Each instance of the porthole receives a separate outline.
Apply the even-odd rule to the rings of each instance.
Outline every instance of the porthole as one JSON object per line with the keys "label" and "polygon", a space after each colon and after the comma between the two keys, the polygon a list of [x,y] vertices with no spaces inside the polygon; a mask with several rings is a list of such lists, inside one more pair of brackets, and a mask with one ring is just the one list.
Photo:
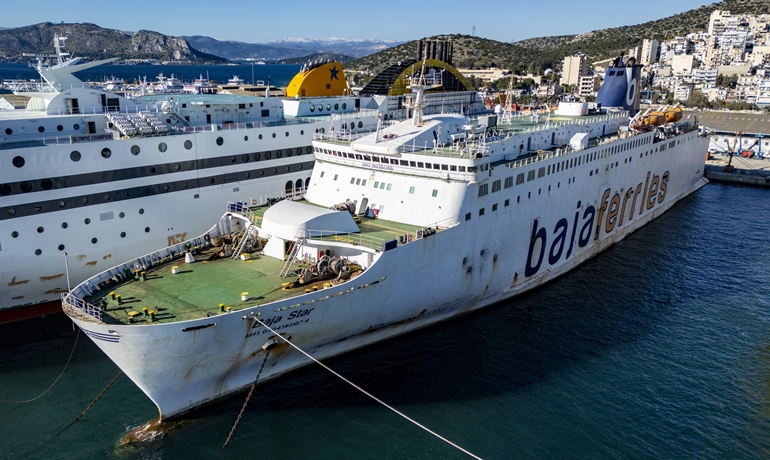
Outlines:
{"label": "porthole", "polygon": [[277,150],[276,153],[276,158],[281,158],[283,154],[282,150]]}
{"label": "porthole", "polygon": [[312,153],[312,148],[313,147],[309,146],[307,147],[306,148],[306,153],[308,154]]}
{"label": "porthole", "polygon": [[339,110],[339,104],[335,103],[334,107],[335,111],[338,110]]}
{"label": "porthole", "polygon": [[140,147],[137,145],[133,145],[130,150],[133,155],[138,155],[140,152]]}
{"label": "porthole", "polygon": [[76,162],[80,161],[81,157],[81,153],[78,151],[72,151],[70,155],[70,157],[71,161]]}
{"label": "porthole", "polygon": [[243,156],[242,154],[242,162],[247,163],[249,160],[250,159],[248,154],[244,154]]}
{"label": "porthole", "polygon": [[61,199],[58,203],[58,205],[60,208],[64,208],[66,206],[66,202],[62,200]]}
{"label": "porthole", "polygon": [[44,231],[44,227],[41,226],[36,229],[38,233],[43,233]]}
{"label": "porthole", "polygon": [[68,228],[68,224],[67,222],[63,222],[61,225],[61,228],[64,229]]}
{"label": "porthole", "polygon": [[276,133],[272,133],[272,137],[275,138],[276,138]]}
{"label": "porthole", "polygon": [[193,146],[192,141],[188,140],[187,139],[184,143],[184,148],[188,150],[190,150],[192,147]]}
{"label": "porthole", "polygon": [[63,251],[65,248],[66,247],[62,244],[61,243],[58,247],[58,250]]}
{"label": "porthole", "polygon": [[87,204],[89,201],[87,197],[83,197],[81,200],[82,204]]}
{"label": "porthole", "polygon": [[157,168],[155,167],[151,167],[150,172],[153,174],[157,172]]}
{"label": "porthole", "polygon": [[145,189],[145,194],[147,194],[147,195],[151,194],[152,190],[148,187],[146,188]]}
{"label": "porthole", "polygon": [[110,157],[111,155],[111,150],[107,148],[103,148],[101,152],[101,156],[106,159]]}
{"label": "porthole", "polygon": [[235,156],[232,156],[231,159],[231,163],[236,163],[237,160]]}
{"label": "porthole", "polygon": [[302,170],[303,169],[303,165],[301,164],[299,164],[299,169]]}
{"label": "porthole", "polygon": [[319,104],[318,107],[319,112],[323,111],[323,105]]}
{"label": "porthole", "polygon": [[293,155],[292,148],[291,150],[290,148],[286,150],[286,155],[287,157],[291,157]]}
{"label": "porthole", "polygon": [[62,130],[63,132],[63,127],[62,125],[58,125],[57,127],[57,131],[61,132]]}
{"label": "porthole", "polygon": [[301,130],[300,134],[303,135],[304,135],[304,130]]}
{"label": "porthole", "polygon": [[348,129],[347,128],[347,124],[345,123],[343,123],[342,128],[344,130]]}
{"label": "porthole", "polygon": [[140,208],[139,211],[138,211],[140,215],[144,214],[144,209],[142,208]]}
{"label": "porthole", "polygon": [[45,127],[41,126],[39,126],[38,129],[39,132],[42,133],[45,131]]}
{"label": "porthole", "polygon": [[183,188],[186,188],[184,189],[188,188],[188,184],[187,182],[183,182]]}
{"label": "porthole", "polygon": [[6,128],[5,132],[6,134],[7,135],[11,135],[13,132],[11,128]]}
{"label": "porthole", "polygon": [[277,174],[277,168],[273,168],[272,172],[273,172],[274,175]]}
{"label": "porthole", "polygon": [[291,171],[291,167],[290,166],[286,166],[286,171],[289,172]]}
{"label": "porthole", "polygon": [[78,130],[80,129],[80,125],[78,124],[74,124],[73,127],[73,129],[77,131]]}
{"label": "porthole", "polygon": [[164,191],[168,191],[169,189],[169,185],[165,184],[164,183],[163,189]]}
{"label": "porthole", "polygon": [[329,111],[331,110],[331,104],[327,104],[326,106],[326,110]]}
{"label": "porthole", "polygon": [[17,156],[13,158],[12,163],[15,167],[20,168],[24,166],[25,162],[24,158],[20,156]]}
{"label": "porthole", "polygon": [[91,240],[92,244],[96,244],[98,240],[96,239],[98,238],[92,238]]}
{"label": "porthole", "polygon": [[104,196],[104,200],[106,201],[110,201],[111,199],[111,195],[109,194],[105,194]]}
{"label": "porthole", "polygon": [[40,204],[37,204],[33,206],[34,211],[36,212],[40,212],[42,208]]}
{"label": "porthole", "polygon": [[363,125],[362,121],[359,121],[358,124],[358,128],[362,128],[363,126]]}
{"label": "porthole", "polygon": [[0,184],[0,196],[6,196],[10,194],[12,190],[9,184]]}
{"label": "porthole", "polygon": [[216,144],[219,146],[222,146],[224,141],[222,137],[218,137],[216,140]]}
{"label": "porthole", "polygon": [[289,137],[289,132],[287,132],[289,131],[285,132],[285,136],[288,137]]}
{"label": "porthole", "polygon": [[179,170],[181,169],[181,165],[179,164],[175,164],[174,169],[178,171]]}
{"label": "porthole", "polygon": [[86,218],[84,221],[85,224],[88,225],[92,222],[91,221],[90,218]]}
{"label": "porthole", "polygon": [[254,161],[259,161],[261,157],[260,153],[254,153]]}
{"label": "porthole", "polygon": [[20,184],[20,188],[22,192],[26,193],[31,192],[34,188],[34,184],[30,181],[24,181]]}
{"label": "porthole", "polygon": [[271,159],[272,153],[269,151],[264,153],[265,159],[267,160]]}
{"label": "porthole", "polygon": [[315,107],[314,105],[310,105],[310,107],[309,107],[311,112],[314,112],[315,111]]}
{"label": "porthole", "polygon": [[121,238],[125,238],[126,234],[126,232],[121,232],[120,234]]}
{"label": "porthole", "polygon": [[19,235],[18,231],[13,231],[11,234],[12,238],[17,238]]}
{"label": "porthole", "polygon": [[40,249],[36,249],[35,251],[35,255],[40,256],[42,254],[42,250]]}
{"label": "porthole", "polygon": [[214,184],[215,183],[215,179],[214,178],[210,178],[209,181],[210,184]]}
{"label": "porthole", "polygon": [[263,138],[262,134],[259,134],[258,139],[262,140],[261,139]]}
{"label": "porthole", "polygon": [[346,108],[346,103],[343,102],[342,105],[342,109],[345,110]]}
{"label": "porthole", "polygon": [[259,176],[264,176],[264,170],[260,170],[259,172]]}
{"label": "porthole", "polygon": [[45,190],[50,190],[53,186],[53,181],[50,179],[43,179],[41,182],[41,187]]}
{"label": "porthole", "polygon": [[158,144],[158,150],[162,153],[167,151],[167,147],[166,143],[162,142]]}
{"label": "porthole", "polygon": [[125,217],[125,213],[124,212],[120,212],[119,214],[119,218],[123,218]]}
{"label": "porthole", "polygon": [[146,227],[145,230],[146,233],[149,233],[150,231],[150,227]]}
{"label": "porthole", "polygon": [[244,136],[244,141],[248,141],[248,136]]}

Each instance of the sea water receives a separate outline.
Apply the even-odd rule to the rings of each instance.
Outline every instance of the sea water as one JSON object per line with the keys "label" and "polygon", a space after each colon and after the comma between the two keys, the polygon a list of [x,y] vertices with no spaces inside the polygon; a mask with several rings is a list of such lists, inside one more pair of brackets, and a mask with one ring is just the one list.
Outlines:
{"label": "sea water", "polygon": [[[768,275],[770,202],[767,190],[710,184],[681,202],[653,222],[573,272],[537,290],[489,308],[328,360],[329,366],[400,411],[479,456],[489,459],[530,458],[730,458],[763,459],[770,455],[770,279]],[[62,315],[0,327],[0,399],[31,399],[46,390],[61,372],[78,338],[71,362],[56,386],[32,403],[0,403],[0,458],[167,459],[214,458],[226,439],[246,397],[244,392],[190,415],[159,439],[130,446],[119,446],[119,440],[131,430],[157,417],[157,409],[129,379],[122,375],[82,419],[58,436],[118,373],[118,369],[81,333],[79,337]],[[257,387],[230,442],[218,458],[340,459],[454,459],[468,458],[464,454],[379,405],[316,365]]]}

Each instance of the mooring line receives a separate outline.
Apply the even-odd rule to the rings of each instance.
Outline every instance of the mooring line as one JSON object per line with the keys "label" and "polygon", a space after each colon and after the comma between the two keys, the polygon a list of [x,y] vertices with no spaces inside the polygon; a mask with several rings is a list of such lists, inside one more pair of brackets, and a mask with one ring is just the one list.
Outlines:
{"label": "mooring line", "polygon": [[236,428],[248,404],[253,392],[267,360],[270,352],[270,348],[267,348],[262,364],[252,385],[250,389],[246,399],[234,424],[226,440],[223,445],[218,452],[215,458],[217,458],[222,451],[227,447]]}
{"label": "mooring line", "polygon": [[74,353],[75,349],[77,345],[80,332],[80,327],[78,329],[75,342],[66,364],[65,364],[64,368],[54,382],[42,393],[36,397],[28,400],[0,400],[0,402],[23,403],[29,403],[34,401],[38,399],[44,395],[53,388],[62,376],[66,370],[69,364]]}
{"label": "mooring line", "polygon": [[478,460],[482,460],[480,457],[428,428],[397,410],[347,379],[318,360],[291,342],[283,336],[279,334],[263,322],[255,317],[252,318],[263,326],[292,347],[325,369],[369,397],[413,424],[466,454]]}
{"label": "mooring line", "polygon": [[81,413],[78,417],[65,427],[53,436],[55,437],[59,435],[73,425],[87,412],[92,408],[94,404],[98,401],[123,373],[122,369],[112,380],[101,392]]}

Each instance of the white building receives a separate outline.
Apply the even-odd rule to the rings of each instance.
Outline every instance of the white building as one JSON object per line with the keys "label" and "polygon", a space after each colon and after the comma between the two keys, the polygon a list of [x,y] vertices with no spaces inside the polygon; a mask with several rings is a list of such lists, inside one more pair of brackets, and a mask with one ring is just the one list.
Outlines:
{"label": "white building", "polygon": [[660,44],[657,40],[651,39],[644,39],[641,50],[641,61],[640,63],[646,66],[652,65],[658,61],[658,57],[660,50]]}
{"label": "white building", "polygon": [[560,84],[565,85],[578,85],[580,77],[588,75],[588,60],[586,55],[580,53],[573,56],[566,56],[563,61],[562,72],[560,80]]}

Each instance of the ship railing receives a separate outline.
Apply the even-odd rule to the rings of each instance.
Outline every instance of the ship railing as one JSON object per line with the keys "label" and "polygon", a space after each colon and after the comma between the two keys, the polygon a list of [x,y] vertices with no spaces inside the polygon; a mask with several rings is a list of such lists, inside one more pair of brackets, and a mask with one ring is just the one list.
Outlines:
{"label": "ship railing", "polygon": [[73,313],[78,311],[85,315],[91,316],[98,321],[102,321],[102,313],[101,309],[85,301],[71,292],[61,294],[62,302],[63,306],[70,309]]}
{"label": "ship railing", "polygon": [[[227,211],[239,214],[248,219],[251,223],[256,223],[255,217],[249,206],[250,206],[250,203],[244,202],[233,202],[227,201]],[[252,203],[256,203],[253,199]],[[253,205],[257,207],[257,204]]]}
{"label": "ship railing", "polygon": [[322,230],[302,229],[297,231],[295,239],[309,239],[316,240],[349,244],[356,246],[360,246],[376,250],[381,250],[385,240],[373,236],[360,233],[338,232]]}

